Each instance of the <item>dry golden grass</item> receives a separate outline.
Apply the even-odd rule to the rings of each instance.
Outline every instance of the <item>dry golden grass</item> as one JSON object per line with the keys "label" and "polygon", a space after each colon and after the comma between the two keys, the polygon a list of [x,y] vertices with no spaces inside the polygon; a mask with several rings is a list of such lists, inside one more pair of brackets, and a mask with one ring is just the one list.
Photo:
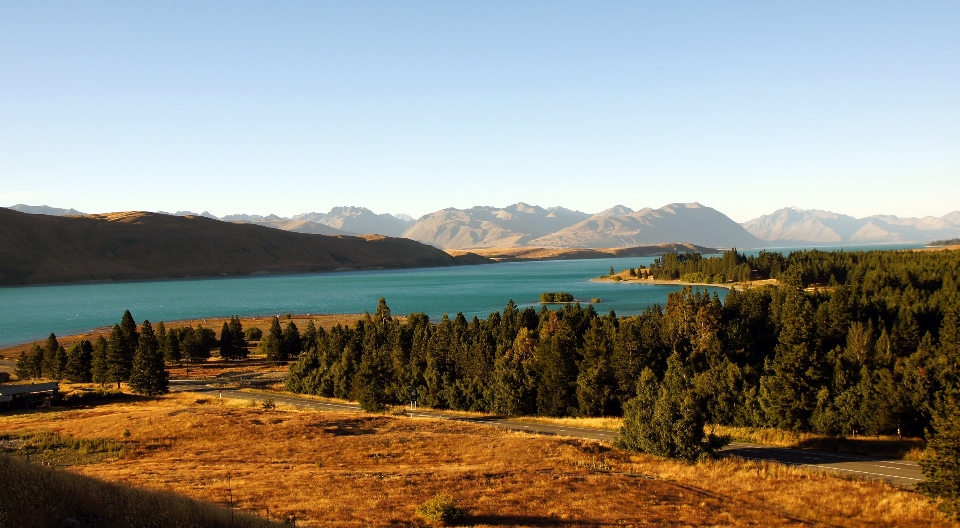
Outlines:
{"label": "dry golden grass", "polygon": [[231,491],[239,508],[277,519],[295,515],[300,526],[375,526],[417,524],[416,507],[440,493],[448,493],[470,512],[465,524],[484,526],[568,525],[573,526],[636,525],[728,526],[816,525],[849,526],[950,526],[922,496],[881,483],[849,480],[771,464],[726,460],[693,466],[621,451],[593,441],[534,436],[467,423],[361,414],[249,408],[246,402],[179,393],[153,401],[114,403],[86,409],[21,413],[0,417],[0,431],[49,430],[80,438],[122,438],[125,429],[137,447],[132,455],[114,461],[75,467],[76,473],[150,489],[170,491],[198,499],[227,505]]}
{"label": "dry golden grass", "polygon": [[623,423],[623,419],[619,417],[588,417],[584,418],[576,417],[564,417],[560,418],[531,416],[529,417],[511,417],[513,420],[575,427],[610,430],[619,430]]}

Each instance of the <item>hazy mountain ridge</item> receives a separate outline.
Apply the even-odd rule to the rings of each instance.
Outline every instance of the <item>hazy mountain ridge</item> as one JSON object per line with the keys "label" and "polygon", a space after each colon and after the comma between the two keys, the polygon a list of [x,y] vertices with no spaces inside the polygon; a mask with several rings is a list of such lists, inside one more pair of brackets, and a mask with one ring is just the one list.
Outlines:
{"label": "hazy mountain ridge", "polygon": [[[328,235],[376,234],[407,238],[445,249],[512,247],[621,248],[666,243],[683,243],[714,247],[748,247],[888,243],[924,243],[932,240],[960,237],[960,210],[940,217],[904,218],[891,215],[875,215],[863,218],[814,209],[784,208],[740,224],[714,209],[700,204],[669,204],[658,209],[646,208],[637,211],[620,204],[594,215],[561,207],[544,208],[520,202],[506,207],[478,206],[467,209],[448,208],[425,215],[415,221],[406,215],[378,214],[364,207],[334,207],[327,213],[310,212],[293,216],[233,214],[219,218],[208,212],[178,211],[172,215],[203,217],[237,223],[249,223],[293,232]],[[55,216],[85,214],[73,209],[18,204],[8,208],[22,212]]]}
{"label": "hazy mountain ridge", "polygon": [[766,242],[787,245],[862,243],[924,243],[934,239],[960,237],[960,211],[956,211],[939,218],[930,216],[919,218],[910,217],[902,218],[891,215],[877,215],[861,218],[820,210],[803,210],[796,208],[782,208],[773,213],[756,218],[742,224],[746,230]]}
{"label": "hazy mountain ridge", "polygon": [[413,221],[407,221],[389,213],[378,214],[364,207],[342,206],[332,208],[327,214],[312,212],[294,216],[290,220],[300,220],[318,223],[349,233],[375,233],[390,236],[400,236],[410,225]]}
{"label": "hazy mountain ridge", "polygon": [[555,232],[590,217],[589,214],[560,207],[543,208],[521,202],[507,207],[478,206],[463,210],[454,208],[444,209],[421,217],[400,236],[446,249],[459,249],[485,247],[503,247],[527,245],[530,240]]}
{"label": "hazy mountain ridge", "polygon": [[617,206],[557,232],[529,241],[530,246],[600,248],[644,246],[668,243],[682,243],[718,247],[756,247],[764,245],[761,241],[747,232],[733,220],[714,209],[695,202],[669,204],[658,209],[647,208],[634,212],[622,206]]}
{"label": "hazy mountain ridge", "polygon": [[6,208],[12,210],[29,214],[42,214],[54,216],[79,215],[83,215],[86,214],[74,209],[67,209],[51,207],[46,205],[34,206],[23,204],[17,204]]}

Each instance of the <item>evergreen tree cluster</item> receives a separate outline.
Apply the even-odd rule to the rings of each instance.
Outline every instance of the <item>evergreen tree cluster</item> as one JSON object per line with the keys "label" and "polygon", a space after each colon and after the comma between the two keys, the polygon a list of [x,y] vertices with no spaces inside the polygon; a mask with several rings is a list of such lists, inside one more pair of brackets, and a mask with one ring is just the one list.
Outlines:
{"label": "evergreen tree cluster", "polygon": [[244,330],[238,316],[233,316],[229,322],[224,322],[221,330],[219,342],[219,352],[221,357],[225,359],[236,360],[246,359],[248,355],[248,344]]}
{"label": "evergreen tree cluster", "polygon": [[[689,288],[669,295],[665,307],[654,306],[637,316],[599,315],[592,306],[569,305],[555,310],[518,309],[513,303],[484,319],[445,316],[433,325],[424,314],[411,314],[403,324],[391,318],[383,299],[376,313],[350,327],[338,326],[303,340],[303,351],[285,381],[289,390],[340,398],[367,399],[372,407],[405,402],[411,388],[417,390],[426,406],[519,415],[578,416],[620,415],[632,409],[655,414],[639,421],[680,439],[702,423],[775,427],[833,435],[882,434],[922,435],[931,422],[937,395],[957,384],[960,340],[958,278],[960,274],[960,252],[795,252],[780,262],[768,256],[752,261],[770,264],[781,284],[730,292],[724,300]],[[640,430],[635,436],[636,446],[684,457],[698,456],[698,447],[683,453]],[[733,251],[713,261],[738,262]],[[809,288],[821,281],[829,286]]]}
{"label": "evergreen tree cluster", "polygon": [[258,344],[258,352],[266,356],[267,360],[278,363],[284,363],[298,358],[307,343],[312,343],[316,338],[317,331],[312,321],[308,322],[305,332],[302,337],[295,323],[291,321],[282,327],[278,317],[274,317],[266,336],[262,336]]}
{"label": "evergreen tree cluster", "polygon": [[[776,257],[783,259],[782,254],[761,252],[760,257],[746,257],[733,249],[724,252],[721,257],[704,258],[700,253],[668,253],[659,258],[650,266],[649,273],[655,280],[683,280],[684,282],[723,283],[730,281],[747,281],[754,277],[753,270],[759,267],[765,270],[776,270],[777,275],[782,268],[777,268],[781,263]],[[769,271],[765,278],[769,278]]]}
{"label": "evergreen tree cluster", "polygon": [[135,393],[151,395],[167,392],[167,378],[164,366],[164,345],[177,330],[166,331],[162,322],[158,323],[156,331],[147,320],[138,328],[129,311],[125,311],[119,323],[114,325],[108,337],[98,336],[94,341],[82,340],[74,344],[67,351],[59,344],[55,335],[51,333],[44,345],[34,344],[30,352],[21,353],[16,366],[16,374],[21,379],[46,378],[80,383],[91,382],[102,384],[115,383],[119,389],[121,382],[127,382]]}
{"label": "evergreen tree cluster", "polygon": [[64,379],[74,382],[91,382],[92,360],[93,348],[91,342],[87,340],[80,341],[71,346],[69,350],[60,345],[55,335],[51,333],[42,347],[40,344],[34,344],[30,351],[21,353],[16,365],[15,373],[19,379],[35,379],[39,378],[58,379]]}

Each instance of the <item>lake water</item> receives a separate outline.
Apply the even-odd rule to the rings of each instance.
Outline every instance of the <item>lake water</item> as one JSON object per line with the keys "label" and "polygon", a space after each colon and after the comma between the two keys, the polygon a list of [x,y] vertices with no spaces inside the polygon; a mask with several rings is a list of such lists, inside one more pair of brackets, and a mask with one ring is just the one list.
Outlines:
{"label": "lake water", "polygon": [[[611,265],[618,270],[653,263],[654,257],[640,258],[622,258],[533,262],[402,270],[376,270],[311,274],[39,286],[0,288],[0,347],[42,339],[51,332],[67,335],[111,325],[119,320],[124,310],[129,309],[136,320],[167,321],[236,315],[255,316],[284,314],[359,313],[375,310],[379,297],[384,296],[393,313],[400,314],[422,311],[437,319],[444,313],[486,317],[490,312],[502,309],[511,298],[522,307],[536,303],[541,292],[564,291],[587,303],[592,298],[604,299],[596,310],[603,312],[614,310],[621,315],[635,314],[655,303],[665,304],[668,292],[679,290],[678,286],[625,284],[588,281],[608,272]],[[849,249],[896,249],[910,246],[863,246]],[[727,290],[709,287],[722,298]]]}
{"label": "lake water", "polygon": [[[434,320],[444,313],[486,317],[490,312],[502,310],[510,299],[522,307],[536,303],[541,292],[564,291],[587,303],[593,298],[604,299],[596,308],[604,313],[612,309],[619,314],[634,314],[655,303],[665,303],[668,293],[680,289],[674,286],[623,284],[588,281],[608,272],[611,265],[618,270],[652,263],[653,258],[618,258],[606,259],[533,262],[400,270],[377,270],[308,274],[18,287],[0,289],[0,347],[46,338],[50,331],[63,336],[117,323],[124,310],[129,309],[136,320],[165,321],[236,315],[251,316],[284,314],[361,313],[365,310],[374,311],[382,295],[394,314],[424,311]],[[723,298],[726,289],[710,288]]]}

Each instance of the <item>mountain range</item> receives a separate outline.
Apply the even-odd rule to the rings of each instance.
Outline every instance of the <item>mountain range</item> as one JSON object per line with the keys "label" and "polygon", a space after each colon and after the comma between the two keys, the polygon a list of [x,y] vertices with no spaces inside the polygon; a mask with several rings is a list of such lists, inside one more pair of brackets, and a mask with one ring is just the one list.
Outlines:
{"label": "mountain range", "polygon": [[[636,211],[621,204],[594,215],[557,206],[545,208],[520,202],[506,207],[479,206],[466,209],[446,208],[415,220],[405,215],[378,214],[364,207],[335,207],[326,213],[311,212],[289,217],[236,214],[219,218],[205,211],[199,214],[183,210],[173,214],[204,217],[228,222],[253,224],[300,233],[347,236],[367,233],[406,238],[443,249],[458,250],[501,247],[590,248],[616,248],[681,243],[712,247],[755,248],[773,246],[791,246],[900,243],[925,243],[935,239],[960,238],[960,210],[940,217],[904,218],[888,215],[877,215],[861,218],[826,211],[785,208],[740,224],[715,209],[696,203],[673,203],[656,209],[646,208]],[[9,208],[28,213],[54,215],[83,215],[77,210],[19,204]]]}
{"label": "mountain range", "polygon": [[827,245],[875,243],[924,243],[936,239],[957,238],[960,234],[960,210],[950,213],[942,217],[902,218],[890,215],[877,215],[861,218],[820,210],[803,210],[796,208],[782,208],[771,214],[759,217],[742,224],[746,230],[768,243],[785,246],[818,244]]}

